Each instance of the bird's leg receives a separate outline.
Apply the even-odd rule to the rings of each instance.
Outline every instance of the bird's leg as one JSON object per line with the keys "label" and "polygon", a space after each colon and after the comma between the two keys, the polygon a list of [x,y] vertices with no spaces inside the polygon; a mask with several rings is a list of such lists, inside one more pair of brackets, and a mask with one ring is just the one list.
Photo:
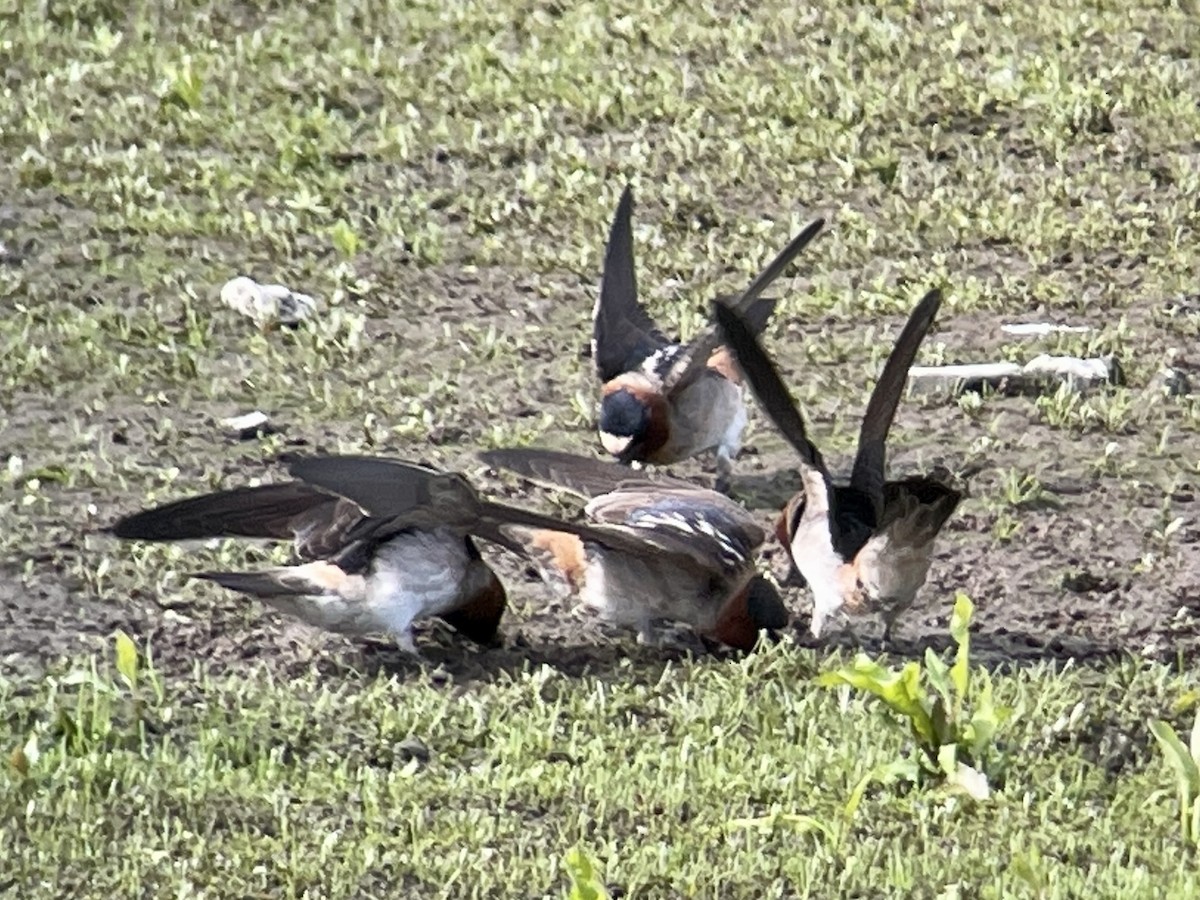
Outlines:
{"label": "bird's leg", "polygon": [[863,644],[862,640],[853,624],[851,617],[842,612],[841,615],[841,629],[844,634],[848,636],[852,645],[856,648],[861,649]]}
{"label": "bird's leg", "polygon": [[423,665],[430,662],[416,645],[411,628],[404,630],[395,630],[392,635],[398,648],[405,656],[409,657],[414,661]]}
{"label": "bird's leg", "polygon": [[658,627],[650,622],[639,623],[638,629],[637,644],[644,646],[690,653],[694,655],[706,649],[702,640],[689,631]]}
{"label": "bird's leg", "polygon": [[787,573],[780,581],[781,586],[797,588],[802,588],[806,587],[808,583],[800,571],[789,551],[787,555]]}
{"label": "bird's leg", "polygon": [[655,625],[652,619],[646,618],[638,622],[637,626],[637,643],[642,646],[657,647],[662,646],[663,642],[663,637],[659,630]]}
{"label": "bird's leg", "polygon": [[716,474],[714,489],[719,493],[728,494],[732,486],[732,470],[733,466],[732,455],[729,447],[722,445],[716,449]]}
{"label": "bird's leg", "polygon": [[890,646],[892,642],[892,632],[901,611],[899,607],[892,607],[885,610],[883,614],[883,630],[881,640],[881,650]]}

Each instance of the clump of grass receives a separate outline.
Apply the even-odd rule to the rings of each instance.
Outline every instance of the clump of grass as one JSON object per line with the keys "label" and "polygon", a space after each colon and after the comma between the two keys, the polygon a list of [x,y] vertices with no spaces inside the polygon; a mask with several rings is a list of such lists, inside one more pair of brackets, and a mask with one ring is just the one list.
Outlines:
{"label": "clump of grass", "polygon": [[1198,711],[1191,730],[1188,744],[1184,744],[1173,727],[1164,720],[1159,719],[1149,722],[1149,729],[1159,744],[1165,759],[1175,774],[1178,798],[1180,832],[1184,841],[1192,845],[1200,844],[1200,711]]}
{"label": "clump of grass", "polygon": [[1013,714],[1013,710],[995,704],[990,676],[985,669],[971,669],[969,629],[974,606],[964,593],[957,596],[950,622],[950,633],[957,646],[954,664],[948,667],[931,647],[926,650],[923,664],[912,660],[896,671],[860,654],[851,665],[820,675],[817,683],[829,687],[847,686],[881,701],[909,735],[915,747],[915,753],[872,770],[857,784],[847,804],[848,815],[856,810],[868,785],[873,781],[893,782],[899,779],[922,785],[933,778],[979,801],[990,798],[992,781],[1003,774],[1003,762],[995,744],[999,729]]}

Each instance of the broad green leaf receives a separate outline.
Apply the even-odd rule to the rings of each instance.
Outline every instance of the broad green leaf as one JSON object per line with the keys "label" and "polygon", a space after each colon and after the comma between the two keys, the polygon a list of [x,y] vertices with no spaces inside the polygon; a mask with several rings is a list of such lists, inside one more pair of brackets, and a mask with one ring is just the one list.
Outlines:
{"label": "broad green leaf", "polygon": [[815,679],[820,686],[839,686],[845,683],[878,694],[878,688],[873,689],[866,686],[867,681],[881,685],[897,680],[901,674],[895,670],[888,669],[863,654],[858,654],[849,666],[844,666],[832,672],[823,673]]}
{"label": "broad green leaf", "polygon": [[138,654],[136,646],[133,641],[125,632],[118,630],[115,636],[116,668],[131,689],[136,689],[138,672]]}
{"label": "broad green leaf", "polygon": [[1042,873],[1042,858],[1039,850],[1035,846],[1026,854],[1017,854],[1013,856],[1009,869],[1011,873],[1022,880],[1040,896],[1046,886],[1046,881]]}
{"label": "broad green leaf", "polygon": [[978,692],[970,721],[966,730],[968,734],[967,738],[972,757],[977,761],[982,752],[991,746],[1002,718],[993,701],[991,683],[985,672],[980,690]]}
{"label": "broad green leaf", "polygon": [[344,218],[338,220],[330,230],[331,239],[335,247],[348,258],[352,258],[357,254],[360,242],[359,237],[348,222]]}
{"label": "broad green leaf", "polygon": [[864,655],[858,655],[850,666],[819,675],[816,682],[823,686],[839,686],[845,684],[876,696],[894,711],[906,717],[917,740],[930,749],[936,746],[936,730],[931,719],[921,681],[921,666],[916,662],[909,662],[898,672],[884,667]]}
{"label": "broad green leaf", "polygon": [[763,831],[772,831],[781,825],[787,826],[800,833],[819,833],[831,841],[836,841],[837,836],[833,828],[817,817],[798,813],[785,813],[777,811],[765,816],[730,820],[727,825],[732,828],[752,828]]}
{"label": "broad green leaf", "polygon": [[951,685],[948,677],[949,669],[932,648],[926,648],[925,657],[925,673],[931,686],[941,698],[947,711],[955,707],[953,696],[951,694]]}
{"label": "broad green leaf", "polygon": [[898,711],[904,712],[909,705],[908,690],[904,682],[905,672],[888,669],[865,657],[857,657],[851,665],[818,676],[817,683],[823,686],[839,686],[844,684],[878,697]]}
{"label": "broad green leaf", "polygon": [[957,767],[957,747],[953,744],[946,744],[939,747],[937,751],[937,763],[943,774],[949,778],[953,776]]}
{"label": "broad green leaf", "polygon": [[1198,711],[1191,730],[1189,745],[1190,755],[1194,763],[1200,768],[1200,711]]}
{"label": "broad green leaf", "polygon": [[956,690],[957,698],[954,708],[954,717],[957,719],[961,713],[962,705],[966,700],[969,688],[970,672],[970,635],[969,628],[973,613],[973,604],[966,594],[959,592],[956,597],[955,604],[951,619],[950,630],[952,637],[958,645],[955,662],[950,671],[950,678]]}
{"label": "broad green leaf", "polygon": [[847,819],[852,818],[860,804],[867,788],[876,778],[877,768],[867,772],[855,785],[850,794],[844,809],[844,813]]}
{"label": "broad green leaf", "polygon": [[567,900],[609,900],[609,895],[596,868],[588,856],[580,848],[574,848],[566,854],[565,863],[573,885]]}
{"label": "broad green leaf", "polygon": [[1180,805],[1180,825],[1185,837],[1194,839],[1196,832],[1192,830],[1192,806],[1197,796],[1200,779],[1196,764],[1172,727],[1163,720],[1154,720],[1149,723],[1150,729],[1162,748],[1165,757],[1175,771]]}
{"label": "broad green leaf", "polygon": [[1181,696],[1173,703],[1172,708],[1173,712],[1178,713],[1193,707],[1200,703],[1200,690],[1193,689],[1185,693]]}
{"label": "broad green leaf", "polygon": [[900,682],[903,688],[906,705],[903,711],[909,716],[915,734],[929,746],[936,746],[937,730],[934,726],[920,682],[920,665],[915,662],[910,662],[902,669]]}
{"label": "broad green leaf", "polygon": [[1195,794],[1195,788],[1200,787],[1200,772],[1195,761],[1170,724],[1162,720],[1152,720],[1148,726],[1162,748],[1165,756],[1182,783]]}
{"label": "broad green leaf", "polygon": [[979,757],[993,745],[998,724],[995,718],[982,711],[976,711],[964,732],[969,751],[973,759],[978,761]]}

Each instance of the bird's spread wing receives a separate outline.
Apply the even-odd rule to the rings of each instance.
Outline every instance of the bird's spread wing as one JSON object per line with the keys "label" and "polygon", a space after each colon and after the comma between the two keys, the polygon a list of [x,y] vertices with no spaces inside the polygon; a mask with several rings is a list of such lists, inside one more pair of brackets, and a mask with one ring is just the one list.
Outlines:
{"label": "bird's spread wing", "polygon": [[808,439],[803,418],[791,398],[777,370],[742,317],[733,308],[717,303],[715,310],[716,321],[723,338],[737,357],[739,366],[752,392],[775,426],[797,452],[804,463],[821,471],[828,478],[823,461],[815,445]]}
{"label": "bird's spread wing", "polygon": [[444,472],[428,467],[380,457],[341,455],[303,458],[292,463],[289,470],[294,477],[355,502],[373,518],[388,518],[409,527],[433,527],[439,525],[467,525],[475,519],[480,501],[473,487],[460,474]]}
{"label": "bird's spread wing", "polygon": [[[824,226],[824,219],[817,219],[808,225],[785,247],[740,296],[726,305],[740,314],[753,335],[764,328],[773,310],[775,301],[760,299],[762,294],[787,268],[796,257],[817,235]],[[664,380],[664,389],[669,393],[684,389],[704,373],[711,355],[720,346],[722,339],[718,328],[708,327],[690,342],[686,352]]]}
{"label": "bird's spread wing", "polygon": [[631,220],[633,203],[632,188],[627,185],[622,194],[610,230],[599,297],[594,307],[592,349],[594,367],[601,382],[606,382],[627,371],[635,369],[647,358],[670,343],[640,305],[637,292]]}
{"label": "bird's spread wing", "polygon": [[347,536],[363,518],[363,512],[356,503],[298,481],[253,487],[243,487],[184,499],[122,518],[108,530],[118,538],[153,541],[180,541],[227,537],[238,537],[263,540],[294,541],[297,554],[304,558],[317,559],[335,552],[346,544]]}
{"label": "bird's spread wing", "polygon": [[765,532],[746,510],[726,497],[706,489],[691,486],[677,489],[654,487],[623,488],[594,498],[586,507],[587,514],[596,522],[627,526],[660,552],[688,558],[694,564],[706,570],[720,569],[724,574],[739,571],[752,563],[755,552],[765,540]]}
{"label": "bird's spread wing", "polygon": [[536,483],[570,492],[586,500],[619,487],[658,486],[669,488],[691,488],[690,483],[651,472],[634,473],[628,466],[565,452],[536,448],[510,448],[479,452],[478,458],[492,468],[511,471]]}
{"label": "bird's spread wing", "polygon": [[927,293],[913,311],[897,340],[871,396],[861,426],[858,449],[849,485],[867,497],[874,507],[877,520],[881,515],[884,507],[886,440],[906,384],[907,376],[921,344],[933,322],[942,301],[942,292],[936,289]]}

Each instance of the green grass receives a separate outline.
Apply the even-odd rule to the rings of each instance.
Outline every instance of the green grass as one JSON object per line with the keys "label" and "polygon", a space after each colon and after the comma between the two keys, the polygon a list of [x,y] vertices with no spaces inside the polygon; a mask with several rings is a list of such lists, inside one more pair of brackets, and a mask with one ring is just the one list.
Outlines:
{"label": "green grass", "polygon": [[[931,788],[906,792],[872,788],[851,821],[842,809],[860,775],[903,752],[904,740],[878,709],[813,686],[813,654],[782,646],[740,662],[692,662],[648,669],[620,663],[605,675],[573,679],[542,666],[467,685],[426,678],[275,681],[265,666],[225,679],[140,680],[135,692],[105,664],[19,691],[5,683],[3,739],[9,747],[34,734],[42,752],[23,777],[12,771],[0,807],[6,883],[24,886],[23,896],[186,895],[221,896],[566,896],[564,854],[578,844],[602,865],[608,886],[631,896],[1028,896],[1033,878],[1043,897],[1191,896],[1200,880],[1178,828],[1171,774],[1150,743],[1144,717],[1163,714],[1194,680],[1125,663],[1108,672],[1037,667],[997,681],[997,701],[1019,711],[1000,736],[1013,761],[993,798],[982,806]],[[821,829],[795,828],[785,820],[790,813],[815,817]]]}
{"label": "green grass", "polygon": [[[570,890],[565,855],[580,846],[626,896],[1189,897],[1197,893],[1195,852],[1180,835],[1172,774],[1146,728],[1196,686],[1190,668],[1134,660],[1195,654],[1200,402],[1152,389],[1154,373],[1195,348],[1200,316],[1170,306],[1198,288],[1200,22],[1186,4],[1057,3],[674,3],[652,14],[635,2],[122,3],[0,1],[0,517],[1,603],[0,751],[40,747],[28,772],[0,774],[0,886],[25,896],[559,896]],[[1026,361],[1038,352],[1120,355],[1129,386],[1088,396],[908,401],[893,431],[896,461],[983,467],[948,534],[913,626],[942,630],[958,587],[978,601],[981,631],[1017,630],[1130,652],[1122,663],[1002,668],[995,699],[1022,712],[1001,734],[1011,765],[993,799],[981,806],[931,790],[873,789],[850,823],[840,813],[859,777],[905,750],[883,713],[815,686],[814,676],[846,660],[787,645],[752,659],[661,663],[618,643],[588,664],[504,666],[464,645],[448,674],[366,673],[327,654],[297,667],[281,622],[234,598],[180,584],[197,557],[176,548],[112,546],[93,529],[143,504],[265,476],[280,450],[378,451],[462,467],[476,448],[537,441],[591,453],[594,389],[583,348],[609,219],[625,179],[635,183],[639,283],[649,309],[669,330],[695,332],[715,292],[737,290],[812,215],[828,215],[828,229],[788,281],[767,338],[831,461],[845,453],[898,321],[926,288],[943,283],[948,298],[920,362]],[[240,272],[316,295],[328,311],[298,330],[263,334],[218,303],[219,286]],[[93,656],[117,625],[150,642],[159,661],[161,698],[144,682],[136,703]],[[540,661],[545,595],[507,562],[514,608],[503,629]],[[792,455],[756,414],[741,472],[787,471]],[[998,324],[1028,318],[1093,324],[1091,334],[1009,341]],[[283,431],[249,443],[223,438],[215,420],[259,408]],[[544,640],[589,643],[591,633],[568,622]],[[1111,594],[1065,589],[1073,582],[1111,584]],[[262,557],[225,547],[222,564]]]}

